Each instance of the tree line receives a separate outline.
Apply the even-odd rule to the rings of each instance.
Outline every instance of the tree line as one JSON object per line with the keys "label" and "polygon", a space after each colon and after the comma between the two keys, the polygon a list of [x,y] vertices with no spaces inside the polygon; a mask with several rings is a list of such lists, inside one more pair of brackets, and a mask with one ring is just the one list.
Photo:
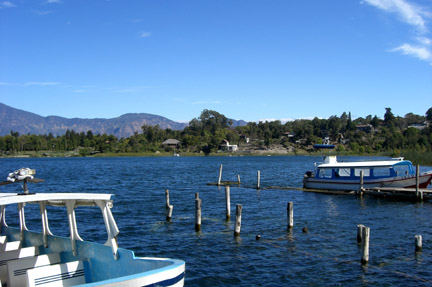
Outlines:
{"label": "tree line", "polygon": [[385,152],[397,153],[401,151],[413,151],[419,153],[424,152],[428,153],[432,152],[432,127],[426,124],[432,122],[432,108],[428,109],[424,116],[409,113],[402,117],[396,116],[392,113],[391,108],[386,108],[383,119],[369,115],[364,118],[360,117],[353,120],[350,113],[345,112],[340,116],[332,116],[327,119],[301,119],[284,123],[280,121],[262,122],[257,123],[251,122],[244,126],[233,126],[233,121],[213,110],[203,110],[199,117],[192,119],[187,127],[182,130],[163,129],[158,126],[145,125],[128,138],[118,138],[112,135],[102,134],[95,134],[91,131],[83,132],[76,132],[68,129],[64,135],[43,135],[21,134],[13,131],[8,135],[0,137],[0,151],[3,155],[29,151],[40,152],[46,151],[57,152],[77,151],[83,156],[96,153],[135,153],[172,151],[172,147],[161,145],[166,139],[177,139],[180,143],[176,150],[183,152],[210,154],[219,151],[222,140],[228,140],[231,144],[246,145],[249,138],[251,143],[264,148],[276,145],[306,150],[310,149],[313,144],[322,143],[324,138],[337,146],[336,150],[361,154],[367,153],[371,154]]}

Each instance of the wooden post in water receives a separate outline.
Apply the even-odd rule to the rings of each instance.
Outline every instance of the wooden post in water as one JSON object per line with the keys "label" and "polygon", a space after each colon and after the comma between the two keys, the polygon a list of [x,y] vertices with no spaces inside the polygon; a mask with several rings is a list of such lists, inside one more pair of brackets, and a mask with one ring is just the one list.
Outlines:
{"label": "wooden post in water", "polygon": [[287,219],[288,229],[294,228],[293,227],[293,202],[288,202],[287,207]]}
{"label": "wooden post in water", "polygon": [[363,230],[363,234],[362,239],[363,239],[362,244],[362,255],[361,262],[362,264],[366,264],[369,260],[369,246],[370,232],[370,228],[365,226]]}
{"label": "wooden post in water", "polygon": [[260,171],[257,171],[257,189],[260,189]]}
{"label": "wooden post in water", "polygon": [[166,219],[169,223],[171,221],[173,209],[173,205],[169,205],[166,211]]}
{"label": "wooden post in water", "polygon": [[363,231],[365,227],[363,224],[359,224],[358,226],[357,224],[357,243],[360,243],[358,244],[362,243],[363,233]]}
{"label": "wooden post in water", "polygon": [[242,205],[237,205],[236,208],[236,221],[235,225],[234,236],[238,236],[240,235],[241,225],[241,221]]}
{"label": "wooden post in water", "polygon": [[165,190],[166,202],[166,219],[168,222],[171,221],[173,209],[173,205],[170,205],[169,196],[169,190],[167,189]]}
{"label": "wooden post in water", "polygon": [[415,235],[415,252],[420,252],[422,249],[422,235]]}
{"label": "wooden post in water", "polygon": [[227,221],[230,220],[230,186],[228,185],[226,185],[225,188],[226,205],[226,219]]}
{"label": "wooden post in water", "polygon": [[166,204],[166,208],[168,208],[170,204],[169,199],[169,190],[167,189],[165,190]]}
{"label": "wooden post in water", "polygon": [[419,195],[419,172],[420,174],[419,170],[419,166],[417,163],[416,168],[416,196],[418,199]]}
{"label": "wooden post in water", "polygon": [[196,193],[195,196],[195,231],[198,232],[201,230],[201,199],[199,199],[199,193]]}
{"label": "wooden post in water", "polygon": [[240,186],[241,181],[240,180],[240,175],[237,175],[237,182]]}
{"label": "wooden post in water", "polygon": [[363,193],[364,179],[364,172],[362,169],[360,172],[360,184],[359,193],[361,194]]}
{"label": "wooden post in water", "polygon": [[222,169],[223,167],[221,163],[219,171],[218,186],[222,185],[221,184],[222,174]]}

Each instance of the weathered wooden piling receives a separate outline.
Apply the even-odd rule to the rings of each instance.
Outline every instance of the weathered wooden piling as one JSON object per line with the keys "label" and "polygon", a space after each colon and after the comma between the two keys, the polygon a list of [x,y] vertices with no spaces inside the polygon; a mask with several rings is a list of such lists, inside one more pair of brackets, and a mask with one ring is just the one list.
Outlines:
{"label": "weathered wooden piling", "polygon": [[364,189],[364,172],[362,169],[360,172],[360,182],[359,193],[362,194]]}
{"label": "weathered wooden piling", "polygon": [[422,249],[422,235],[415,235],[415,252],[420,252]]}
{"label": "weathered wooden piling", "polygon": [[419,182],[420,171],[418,163],[416,166],[416,197],[419,198],[421,199],[419,200],[423,200],[423,193],[420,189],[419,191],[419,184],[420,180]]}
{"label": "weathered wooden piling", "polygon": [[369,259],[369,246],[370,232],[370,228],[365,226],[363,229],[362,240],[362,252],[361,263],[364,264],[368,263]]}
{"label": "weathered wooden piling", "polygon": [[169,190],[167,189],[165,191],[166,203],[166,207],[167,209],[170,205],[169,194]]}
{"label": "weathered wooden piling", "polygon": [[240,175],[237,175],[237,182],[240,186],[241,182],[240,179]]}
{"label": "weathered wooden piling", "polygon": [[362,243],[363,234],[363,230],[365,226],[363,224],[359,224],[358,226],[357,224],[357,243],[360,243],[358,244]]}
{"label": "weathered wooden piling", "polygon": [[202,203],[200,198],[199,197],[199,193],[196,193],[195,196],[195,231],[198,232],[201,230],[201,205]]}
{"label": "weathered wooden piling", "polygon": [[218,186],[222,185],[221,184],[222,174],[222,170],[223,166],[221,163],[219,171]]}
{"label": "weathered wooden piling", "polygon": [[169,194],[169,190],[167,189],[165,190],[166,202],[166,219],[169,223],[171,221],[173,209],[173,205],[170,205]]}
{"label": "weathered wooden piling", "polygon": [[169,223],[171,221],[173,209],[173,205],[169,205],[166,210],[166,219]]}
{"label": "weathered wooden piling", "polygon": [[257,171],[257,189],[260,189],[260,171]]}
{"label": "weathered wooden piling", "polygon": [[236,220],[234,232],[234,236],[238,236],[240,235],[241,225],[241,221],[242,205],[239,205],[239,203],[236,207]]}
{"label": "weathered wooden piling", "polygon": [[288,224],[287,228],[289,229],[293,228],[293,202],[288,202],[287,207],[287,226]]}
{"label": "weathered wooden piling", "polygon": [[230,220],[230,186],[228,185],[226,185],[225,188],[226,207],[226,219],[227,221]]}

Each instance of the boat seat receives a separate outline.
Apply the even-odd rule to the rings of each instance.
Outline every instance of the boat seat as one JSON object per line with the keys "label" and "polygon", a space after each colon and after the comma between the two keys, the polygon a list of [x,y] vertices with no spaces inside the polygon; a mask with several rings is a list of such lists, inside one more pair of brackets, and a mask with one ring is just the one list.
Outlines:
{"label": "boat seat", "polygon": [[73,261],[67,263],[51,265],[37,268],[31,269],[27,271],[27,275],[28,287],[33,287],[35,286],[42,287],[72,286],[86,283],[85,277],[84,266],[83,261]]}
{"label": "boat seat", "polygon": [[8,274],[7,269],[7,262],[13,260],[20,258],[22,258],[39,255],[39,248],[37,247],[32,246],[32,247],[21,248],[16,250],[5,251],[0,253],[0,278],[1,282],[6,282]]}
{"label": "boat seat", "polygon": [[39,267],[48,265],[57,264],[61,262],[60,255],[59,253],[53,253],[41,255],[9,261],[7,263],[8,276],[7,281],[7,287],[15,286],[17,287],[26,286],[27,280],[27,270]]}
{"label": "boat seat", "polygon": [[10,242],[5,242],[5,243],[0,245],[0,252],[15,250],[21,248],[21,241],[14,241]]}

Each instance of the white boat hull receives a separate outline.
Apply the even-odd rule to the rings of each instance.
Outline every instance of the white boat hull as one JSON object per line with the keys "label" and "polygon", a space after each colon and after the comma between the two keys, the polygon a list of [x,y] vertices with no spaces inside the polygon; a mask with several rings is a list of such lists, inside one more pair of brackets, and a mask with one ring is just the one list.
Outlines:
{"label": "white boat hull", "polygon": [[[360,189],[360,179],[328,179],[309,177],[304,177],[304,188],[309,189],[329,190],[352,191],[356,191]],[[373,179],[364,179],[363,186],[365,188],[385,187],[396,188],[409,188],[416,187],[416,176],[400,176],[398,177],[383,178]],[[432,178],[432,174],[430,171],[429,173],[425,173],[419,176],[419,188],[426,188],[430,182]]]}

